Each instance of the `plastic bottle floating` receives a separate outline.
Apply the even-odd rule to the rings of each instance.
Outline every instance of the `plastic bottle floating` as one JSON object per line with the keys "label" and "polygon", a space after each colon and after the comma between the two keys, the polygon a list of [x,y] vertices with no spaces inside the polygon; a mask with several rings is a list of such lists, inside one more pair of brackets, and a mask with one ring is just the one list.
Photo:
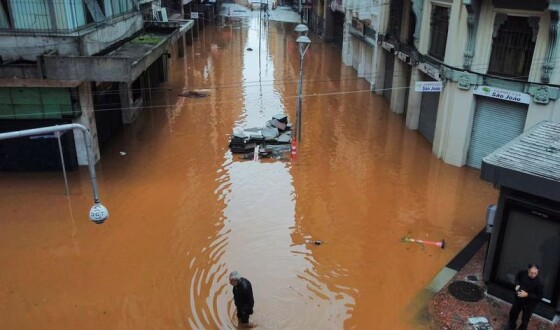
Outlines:
{"label": "plastic bottle floating", "polygon": [[444,249],[445,247],[445,241],[443,238],[442,240],[438,242],[436,241],[422,240],[418,239],[414,239],[409,236],[403,236],[405,237],[401,238],[401,242],[408,243],[417,243],[423,245],[431,245],[441,247],[439,248]]}

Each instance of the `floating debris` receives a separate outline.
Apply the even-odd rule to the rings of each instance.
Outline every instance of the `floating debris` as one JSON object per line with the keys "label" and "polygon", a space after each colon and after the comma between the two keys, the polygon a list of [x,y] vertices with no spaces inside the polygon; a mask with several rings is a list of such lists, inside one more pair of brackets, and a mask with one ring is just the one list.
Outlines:
{"label": "floating debris", "polygon": [[445,247],[445,242],[442,238],[442,241],[438,242],[425,240],[414,239],[408,236],[403,236],[405,237],[401,238],[401,242],[408,243],[417,243],[423,245],[427,244],[428,245],[432,245],[440,247],[442,249],[446,248]]}
{"label": "floating debris", "polygon": [[245,49],[248,51],[252,51],[253,49],[249,47],[250,48]]}
{"label": "floating debris", "polygon": [[239,132],[234,132],[230,138],[229,147],[232,153],[240,153],[245,154],[240,158],[251,159],[256,159],[255,151],[259,157],[272,157],[276,159],[281,159],[283,153],[291,151],[290,146],[292,138],[291,126],[286,115],[279,114],[274,116],[271,120],[267,121],[265,127],[258,127],[246,128]]}
{"label": "floating debris", "polygon": [[[258,146],[258,154],[260,158],[272,158],[278,160],[287,159],[284,155],[290,151],[290,145],[271,145],[259,146],[255,144],[244,144],[234,148],[245,148],[253,150]],[[235,151],[232,148],[232,152],[237,153],[243,153],[240,156],[241,159],[255,160],[255,151],[244,152],[240,151]]]}
{"label": "floating debris", "polygon": [[180,93],[179,96],[191,98],[201,98],[209,96],[211,91],[210,89],[194,89],[192,90]]}

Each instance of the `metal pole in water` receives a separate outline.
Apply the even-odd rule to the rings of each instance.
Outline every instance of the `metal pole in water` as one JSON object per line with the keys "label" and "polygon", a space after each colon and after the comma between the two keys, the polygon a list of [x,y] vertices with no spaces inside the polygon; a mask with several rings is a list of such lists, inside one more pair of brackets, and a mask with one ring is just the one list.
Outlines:
{"label": "metal pole in water", "polygon": [[87,157],[88,159],[88,166],[93,193],[94,202],[94,206],[91,208],[89,216],[91,220],[97,224],[103,223],[109,216],[108,210],[101,204],[99,194],[97,180],[95,170],[95,161],[92,144],[92,138],[87,128],[80,124],[64,124],[66,125],[52,126],[17,131],[0,133],[0,140],[24,137],[49,133],[60,132],[77,129],[81,130],[85,140]]}
{"label": "metal pole in water", "polygon": [[59,150],[60,154],[61,163],[63,171],[64,183],[65,181],[66,194],[69,195],[69,190],[65,165],[64,157],[62,149],[61,141],[60,139],[61,133],[57,131],[57,132],[54,133],[57,139],[58,143]]}

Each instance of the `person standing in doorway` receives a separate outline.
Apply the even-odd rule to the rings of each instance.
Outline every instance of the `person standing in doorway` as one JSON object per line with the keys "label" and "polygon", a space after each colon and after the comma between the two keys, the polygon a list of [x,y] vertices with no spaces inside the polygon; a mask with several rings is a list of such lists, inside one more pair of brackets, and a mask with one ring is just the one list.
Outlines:
{"label": "person standing in doorway", "polygon": [[522,322],[518,329],[523,330],[527,329],[528,324],[531,317],[536,306],[541,300],[543,296],[543,284],[539,275],[539,266],[532,263],[528,265],[527,270],[523,270],[518,273],[515,279],[515,288],[516,294],[514,302],[509,313],[508,329],[515,329],[519,314],[522,312]]}
{"label": "person standing in doorway", "polygon": [[233,288],[233,292],[235,305],[237,309],[237,316],[239,323],[239,328],[250,328],[254,327],[254,324],[249,322],[249,316],[253,314],[254,301],[252,289],[252,286],[249,280],[240,276],[240,274],[236,271],[232,271],[229,276],[229,281]]}

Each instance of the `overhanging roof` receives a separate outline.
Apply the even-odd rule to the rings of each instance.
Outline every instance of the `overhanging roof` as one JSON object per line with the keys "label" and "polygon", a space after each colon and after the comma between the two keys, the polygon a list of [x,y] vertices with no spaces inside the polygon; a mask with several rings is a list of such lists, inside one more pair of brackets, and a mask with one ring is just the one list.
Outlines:
{"label": "overhanging roof", "polygon": [[482,159],[481,178],[494,184],[525,192],[552,200],[560,202],[560,123],[548,121],[543,121],[494,152]]}
{"label": "overhanging roof", "polygon": [[[123,44],[108,54],[101,56],[70,56],[44,55],[42,65],[45,79],[56,80],[106,81],[121,82],[132,82],[155,61],[167,51],[167,46],[178,39],[195,24],[191,19],[164,23],[158,23],[158,28],[139,36],[134,39]],[[156,42],[142,42],[142,38],[154,40]],[[170,28],[175,28],[170,32],[165,32]]]}

